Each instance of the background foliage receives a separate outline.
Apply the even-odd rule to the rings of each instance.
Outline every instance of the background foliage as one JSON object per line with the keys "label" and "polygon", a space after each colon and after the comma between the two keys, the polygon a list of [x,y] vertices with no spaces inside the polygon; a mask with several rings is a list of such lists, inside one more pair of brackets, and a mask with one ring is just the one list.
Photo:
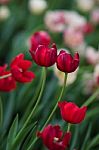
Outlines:
{"label": "background foliage", "polygon": [[[8,5],[11,12],[10,18],[5,21],[0,22],[0,65],[5,63],[9,63],[13,57],[20,53],[24,53],[26,57],[31,60],[30,55],[28,51],[29,47],[28,46],[28,40],[31,35],[36,31],[41,30],[47,30],[44,24],[44,19],[43,19],[45,12],[40,15],[31,14],[28,9],[28,0],[15,0],[17,1],[12,0]],[[12,92],[8,93],[0,92],[0,130],[0,150],[5,150],[5,149],[9,150],[10,145],[13,141],[16,135],[16,134],[23,125],[28,115],[31,111],[35,103],[35,98],[36,94],[40,81],[41,67],[39,67],[33,63],[32,70],[35,72],[36,76],[35,80],[31,83],[27,84],[17,84],[17,89]],[[39,106],[36,111],[34,116],[26,130],[24,135],[20,141],[20,145],[16,150],[27,150],[28,147],[33,140],[35,136],[37,128],[40,128],[44,123],[51,111],[56,102],[59,92],[61,87],[58,84],[58,80],[53,72],[53,68],[49,68],[47,75],[47,81],[43,96]],[[72,135],[73,135],[70,146],[70,150],[76,149],[76,150],[99,150],[99,96],[97,100],[92,103],[88,108],[87,115],[83,123],[79,125],[72,126]],[[73,101],[80,106],[83,104],[90,95],[85,95],[83,92],[82,76],[84,71],[88,70],[89,72],[93,70],[93,66],[86,66],[86,62],[83,62],[83,59],[82,59],[78,76],[75,82],[71,85],[67,87],[65,92],[64,99],[69,101]],[[50,1],[52,0],[47,0],[48,4],[48,9],[62,9],[75,10],[75,2],[72,0],[58,0]],[[97,26],[96,31],[86,37],[86,43],[90,44],[96,48],[99,43],[99,29]],[[63,120],[62,122],[59,110],[58,108],[50,123],[55,124],[59,123],[63,127],[64,131],[66,128],[66,124]],[[53,41],[55,41],[59,48],[62,47],[66,47],[63,43],[61,34],[53,33],[49,32],[52,37]],[[45,148],[39,139],[32,150],[44,150]],[[86,17],[88,17],[88,14],[82,14]],[[89,149],[88,148],[89,144],[90,145]]]}

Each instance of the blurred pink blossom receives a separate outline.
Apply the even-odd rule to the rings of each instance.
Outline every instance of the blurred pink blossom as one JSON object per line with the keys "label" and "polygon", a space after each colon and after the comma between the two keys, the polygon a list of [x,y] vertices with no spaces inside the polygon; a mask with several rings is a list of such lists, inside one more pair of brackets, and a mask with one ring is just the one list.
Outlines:
{"label": "blurred pink blossom", "polygon": [[77,29],[81,29],[87,22],[85,18],[85,17],[82,16],[75,11],[65,11],[65,24],[66,24],[71,27],[73,27]]}
{"label": "blurred pink blossom", "polygon": [[97,8],[98,9],[94,9],[91,14],[91,21],[96,24],[99,24],[99,9]]}
{"label": "blurred pink blossom", "polygon": [[0,0],[0,4],[6,4],[11,0]]}
{"label": "blurred pink blossom", "polygon": [[53,32],[63,32],[68,26],[71,27],[72,27],[78,30],[81,29],[82,29],[83,26],[86,25],[87,21],[86,21],[85,17],[82,16],[75,11],[64,11],[58,10],[56,11],[49,11],[46,13],[45,18],[44,20],[47,27],[47,28]]}
{"label": "blurred pink blossom", "polygon": [[87,56],[85,56],[87,60],[88,63],[93,65],[97,65],[95,64],[99,63],[99,51],[97,51],[92,47],[87,47],[86,50],[86,54],[85,55]]}
{"label": "blurred pink blossom", "polygon": [[94,80],[97,86],[98,85],[99,87],[99,65],[98,63],[95,67],[94,72]]}
{"label": "blurred pink blossom", "polygon": [[85,72],[83,75],[83,81],[82,79],[84,88],[83,90],[84,94],[87,94],[88,95],[93,93],[95,86],[94,82],[93,73],[91,73]]}
{"label": "blurred pink blossom", "polygon": [[62,37],[64,37],[64,41],[67,46],[74,49],[75,48],[76,48],[82,44],[84,43],[84,35],[81,31],[77,30],[76,30],[73,28],[69,28],[71,27],[67,28],[64,32],[64,36]]}
{"label": "blurred pink blossom", "polygon": [[48,11],[45,16],[45,23],[48,29],[52,31],[53,32],[62,32],[65,28],[65,21],[64,12],[62,11]]}

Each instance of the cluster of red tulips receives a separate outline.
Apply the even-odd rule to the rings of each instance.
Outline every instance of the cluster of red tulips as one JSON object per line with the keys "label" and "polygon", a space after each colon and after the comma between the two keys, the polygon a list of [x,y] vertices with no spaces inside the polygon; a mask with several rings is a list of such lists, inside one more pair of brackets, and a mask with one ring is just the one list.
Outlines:
{"label": "cluster of red tulips", "polygon": [[[30,40],[31,46],[29,51],[31,55],[33,60],[37,65],[45,67],[49,67],[55,64],[56,63],[58,69],[66,74],[73,72],[78,68],[79,64],[79,54],[75,53],[74,57],[70,56],[72,55],[63,50],[62,49],[58,55],[57,54],[57,48],[55,43],[52,44],[52,47],[50,47],[51,41],[51,39],[47,32],[43,31],[42,31],[34,33]],[[16,88],[16,82],[27,83],[25,82],[30,82],[35,78],[35,74],[31,71],[28,71],[32,64],[32,62],[28,60],[24,60],[24,54],[19,54],[19,55],[15,57],[12,61],[10,65],[10,69],[6,71],[7,65],[1,66],[0,67],[0,91],[10,91]],[[70,140],[71,138],[71,134],[69,126],[67,130],[65,133],[61,130],[59,125],[49,125],[45,127],[44,127],[42,131],[37,133],[38,137],[42,138],[44,145],[50,150],[65,150],[69,145]],[[63,101],[62,102],[58,102],[57,105],[60,109],[61,115],[63,120],[64,120],[70,124],[76,124],[80,123],[84,120],[87,108],[88,107],[84,106],[80,108],[75,104],[71,102]]]}

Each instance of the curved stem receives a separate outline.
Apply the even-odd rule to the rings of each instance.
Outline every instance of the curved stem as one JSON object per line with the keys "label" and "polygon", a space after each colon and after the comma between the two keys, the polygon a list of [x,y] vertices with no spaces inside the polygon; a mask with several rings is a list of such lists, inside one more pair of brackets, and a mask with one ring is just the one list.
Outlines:
{"label": "curved stem", "polygon": [[43,80],[41,90],[38,97],[37,101],[33,109],[27,119],[22,128],[17,135],[13,143],[12,148],[13,149],[17,146],[18,142],[20,142],[21,139],[20,139],[23,133],[24,133],[24,129],[26,128],[28,124],[31,120],[39,103],[44,90],[46,78],[46,69],[44,66],[43,71]]}
{"label": "curved stem", "polygon": [[34,96],[27,107],[27,109],[23,117],[23,121],[22,119],[23,122],[29,114],[30,111],[28,110],[32,110],[31,109],[36,101],[39,95],[42,85],[43,76],[44,76],[43,70],[42,69],[42,74],[40,79],[40,83],[39,83],[37,88],[36,91],[35,95]]}
{"label": "curved stem", "polygon": [[65,73],[64,83],[59,97],[56,104],[53,109],[47,120],[44,125],[42,129],[41,129],[42,131],[51,119],[55,111],[56,111],[58,102],[61,100],[64,93],[65,87],[66,86],[67,74]]}
{"label": "curved stem", "polygon": [[10,73],[2,76],[0,76],[0,80],[1,79],[7,78],[13,75]]}
{"label": "curved stem", "polygon": [[[61,100],[64,93],[65,88],[67,79],[67,74],[65,73],[64,83],[59,97],[56,104],[53,109],[47,120],[41,130],[42,131],[51,119],[55,111],[56,111],[58,102]],[[32,150],[33,149],[33,145],[34,145],[38,138],[36,136],[34,140],[35,141],[33,141],[27,150]]]}
{"label": "curved stem", "polygon": [[94,95],[90,96],[82,106],[87,106],[91,104],[99,94],[99,88],[92,94]]}

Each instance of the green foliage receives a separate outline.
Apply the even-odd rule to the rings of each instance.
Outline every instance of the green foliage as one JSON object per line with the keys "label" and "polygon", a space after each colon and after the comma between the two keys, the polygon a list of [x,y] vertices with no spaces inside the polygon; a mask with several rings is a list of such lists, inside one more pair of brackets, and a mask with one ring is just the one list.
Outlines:
{"label": "green foliage", "polygon": [[[30,69],[35,72],[36,76],[35,80],[33,82],[26,84],[17,84],[16,90],[10,93],[0,93],[0,150],[29,150],[29,146],[33,144],[32,150],[44,150],[43,144],[38,139],[35,144],[34,140],[36,136],[36,132],[43,126],[56,103],[58,97],[60,93],[61,88],[58,83],[58,79],[56,77],[53,72],[53,67],[49,68],[48,70],[46,83],[42,98],[37,108],[31,118],[28,124],[24,129],[20,137],[17,138],[29,115],[32,111],[34,107],[39,94],[42,83],[41,76],[41,68],[37,66],[33,63],[33,67]],[[0,22],[0,64],[9,63],[13,57],[20,53],[24,53],[26,58],[32,60],[28,51],[29,49],[28,40],[31,35],[36,31],[41,30],[47,30],[44,23],[44,17],[45,13],[40,15],[31,14],[28,9],[28,0],[15,0],[17,1],[12,0],[8,5],[11,11],[11,15],[9,19],[4,21],[5,22]],[[76,149],[79,150],[99,150],[99,97],[96,96],[94,102],[88,106],[88,110],[85,119],[82,124],[71,127],[72,135],[70,146],[70,150]],[[81,62],[80,67],[76,81],[71,85],[67,86],[66,89],[63,100],[72,101],[81,106],[82,106],[91,95],[87,95],[83,93],[83,72],[93,72],[93,66],[88,66],[83,58],[81,58]],[[74,4],[74,0],[47,0],[48,4],[48,9],[53,9],[51,10],[60,9],[71,10],[75,9]],[[97,26],[94,33],[88,35],[85,40],[89,44],[97,48],[99,41],[98,37],[99,33],[98,27]],[[55,124],[60,124],[65,132],[67,128],[67,124],[61,118],[58,107],[56,112],[50,122],[50,123]],[[52,37],[53,41],[55,41],[59,48],[61,47],[65,47],[64,42],[63,44],[62,34],[50,33]],[[87,16],[85,13],[84,15],[86,18]],[[15,144],[13,148],[13,143]]]}

